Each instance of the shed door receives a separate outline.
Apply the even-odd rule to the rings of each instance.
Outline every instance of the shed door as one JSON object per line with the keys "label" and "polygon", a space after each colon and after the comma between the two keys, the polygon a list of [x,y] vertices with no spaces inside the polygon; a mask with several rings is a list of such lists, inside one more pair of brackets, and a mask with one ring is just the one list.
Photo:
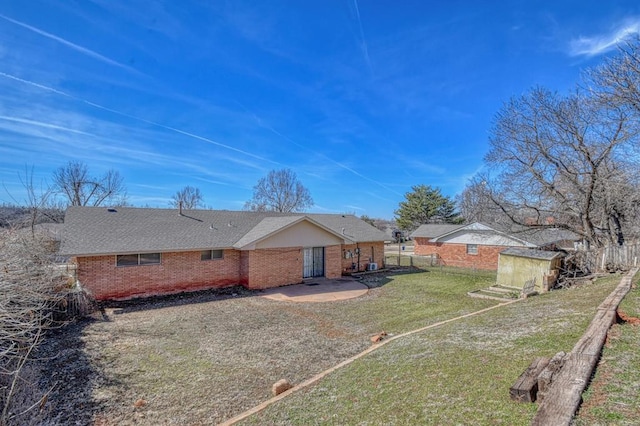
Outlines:
{"label": "shed door", "polygon": [[303,264],[303,278],[318,277],[324,276],[324,247],[312,247],[304,249]]}

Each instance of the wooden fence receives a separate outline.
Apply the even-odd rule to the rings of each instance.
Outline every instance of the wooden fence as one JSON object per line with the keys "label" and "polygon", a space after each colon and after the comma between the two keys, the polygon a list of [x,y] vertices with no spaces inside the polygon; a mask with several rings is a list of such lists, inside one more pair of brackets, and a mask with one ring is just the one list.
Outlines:
{"label": "wooden fence", "polygon": [[596,256],[597,270],[629,270],[637,266],[640,256],[640,244],[632,244],[634,245],[612,246],[604,247],[598,250]]}

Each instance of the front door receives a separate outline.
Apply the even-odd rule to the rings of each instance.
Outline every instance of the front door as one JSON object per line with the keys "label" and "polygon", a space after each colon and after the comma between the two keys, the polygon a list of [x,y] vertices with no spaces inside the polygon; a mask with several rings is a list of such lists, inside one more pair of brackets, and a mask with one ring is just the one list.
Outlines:
{"label": "front door", "polygon": [[324,276],[324,247],[311,247],[309,248],[304,248],[303,265],[303,278],[320,277]]}

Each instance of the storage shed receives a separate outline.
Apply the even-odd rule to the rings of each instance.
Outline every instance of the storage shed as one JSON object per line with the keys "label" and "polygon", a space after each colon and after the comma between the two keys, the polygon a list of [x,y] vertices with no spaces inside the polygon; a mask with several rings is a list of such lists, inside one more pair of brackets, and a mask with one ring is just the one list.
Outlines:
{"label": "storage shed", "polygon": [[520,248],[512,247],[500,252],[497,276],[497,284],[503,286],[525,289],[527,282],[533,283],[533,287],[526,290],[528,292],[535,291],[540,292],[547,291],[554,284],[557,279],[563,256],[562,252],[543,251],[534,249]]}

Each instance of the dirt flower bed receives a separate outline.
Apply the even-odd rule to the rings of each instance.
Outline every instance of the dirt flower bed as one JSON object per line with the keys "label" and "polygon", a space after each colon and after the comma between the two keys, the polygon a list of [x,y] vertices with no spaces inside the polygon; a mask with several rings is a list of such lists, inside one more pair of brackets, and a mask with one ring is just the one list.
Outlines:
{"label": "dirt flower bed", "polygon": [[53,333],[40,350],[41,389],[52,389],[43,409],[53,424],[131,425],[136,424],[217,424],[271,397],[272,384],[284,378],[296,384],[371,346],[370,336],[384,330],[390,334],[399,333],[492,305],[491,301],[479,301],[461,296],[471,289],[485,284],[493,278],[490,274],[451,276],[436,273],[404,271],[400,274],[375,274],[363,278],[371,286],[367,295],[349,300],[327,303],[296,303],[275,301],[260,297],[260,292],[250,292],[240,288],[108,305],[92,317]]}

